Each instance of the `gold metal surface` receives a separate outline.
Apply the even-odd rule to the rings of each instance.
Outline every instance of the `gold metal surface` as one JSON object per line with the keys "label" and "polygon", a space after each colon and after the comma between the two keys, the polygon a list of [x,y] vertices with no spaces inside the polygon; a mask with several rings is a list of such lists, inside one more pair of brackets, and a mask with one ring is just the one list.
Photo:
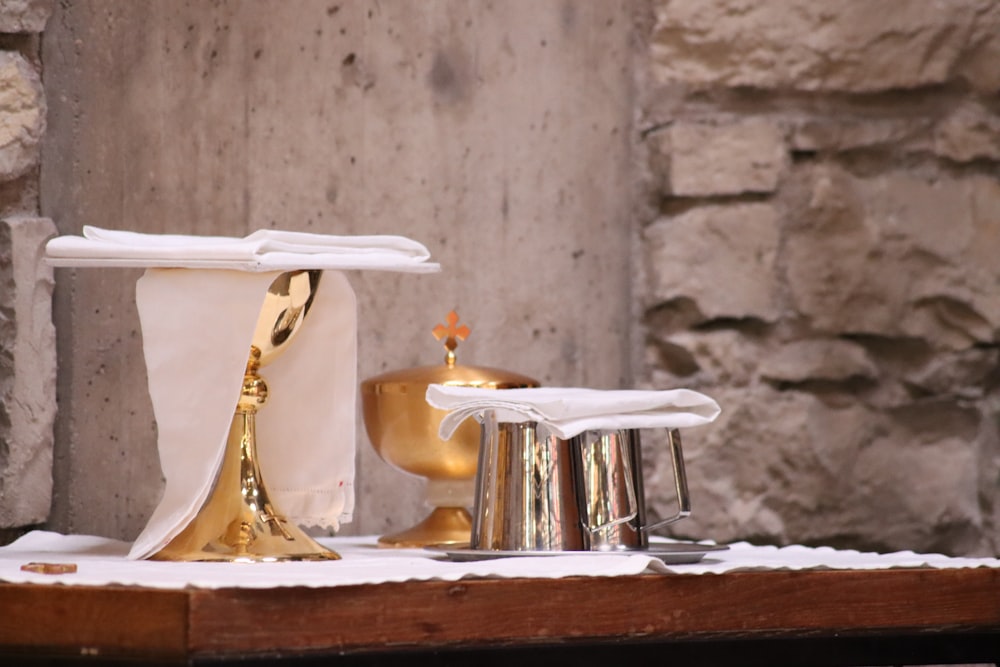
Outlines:
{"label": "gold metal surface", "polygon": [[444,346],[447,352],[445,360],[447,367],[454,367],[456,360],[456,356],[454,351],[457,347],[459,340],[464,341],[472,331],[465,324],[460,327],[457,326],[459,318],[456,312],[452,309],[447,316],[448,325],[447,327],[441,324],[436,325],[432,333],[438,341],[445,337]]}
{"label": "gold metal surface", "polygon": [[463,507],[436,507],[429,515],[413,527],[399,532],[382,536],[377,540],[380,547],[412,548],[436,545],[450,545],[468,542],[471,532],[472,521],[469,511]]}
{"label": "gold metal surface", "polygon": [[378,542],[383,546],[421,546],[469,542],[471,525],[472,483],[476,475],[480,430],[475,420],[464,421],[449,440],[441,440],[438,435],[439,424],[447,412],[432,407],[425,400],[426,389],[431,384],[479,387],[497,389],[537,387],[539,383],[530,377],[494,368],[458,365],[454,349],[472,332],[466,325],[458,326],[458,315],[452,310],[447,317],[448,326],[440,324],[432,331],[437,339],[444,339],[445,363],[390,372],[367,379],[361,383],[363,417],[367,433],[374,449],[382,459],[398,470],[429,480],[429,488],[450,483],[467,486],[467,494],[456,492],[452,498],[442,497],[432,498],[430,503],[436,510],[417,525],[399,533],[383,536]]}
{"label": "gold metal surface", "polygon": [[321,546],[296,525],[288,522],[276,509],[270,500],[258,462],[254,416],[267,397],[267,385],[257,372],[260,367],[271,362],[283,352],[301,326],[310,307],[321,275],[321,271],[294,271],[281,274],[269,287],[253,337],[241,394],[232,422],[220,471],[208,499],[188,526],[151,558],[157,560],[188,561],[261,562],[299,560],[337,560],[339,555]]}

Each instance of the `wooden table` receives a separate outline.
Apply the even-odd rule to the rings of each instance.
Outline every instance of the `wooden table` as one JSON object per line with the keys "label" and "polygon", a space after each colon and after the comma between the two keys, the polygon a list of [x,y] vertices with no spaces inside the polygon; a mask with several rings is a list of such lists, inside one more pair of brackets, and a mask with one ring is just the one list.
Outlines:
{"label": "wooden table", "polygon": [[645,575],[625,577],[546,579],[481,579],[456,582],[426,581],[324,588],[154,590],[149,588],[0,584],[0,655],[25,659],[134,658],[147,663],[211,664],[237,658],[245,665],[281,657],[298,659],[292,664],[415,664],[620,665],[626,660],[681,660],[683,664],[908,664],[1000,661],[1000,569],[907,569],[864,571],[774,571],[700,575]]}

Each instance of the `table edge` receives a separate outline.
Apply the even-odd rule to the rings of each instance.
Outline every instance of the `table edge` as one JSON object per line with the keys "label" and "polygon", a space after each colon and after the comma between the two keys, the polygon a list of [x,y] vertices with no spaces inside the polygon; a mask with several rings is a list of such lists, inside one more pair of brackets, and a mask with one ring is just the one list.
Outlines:
{"label": "table edge", "polygon": [[876,632],[930,633],[939,632],[1000,632],[1000,570],[988,568],[901,568],[881,570],[779,570],[733,572],[722,574],[648,574],[625,577],[570,577],[554,579],[500,578],[395,582],[332,587],[240,588],[170,590],[131,586],[80,586],[0,583],[0,617],[18,613],[23,620],[0,628],[0,650],[16,647],[179,658],[265,654],[277,651],[304,653],[386,651],[433,647],[479,647],[571,642],[646,641],[754,637],[825,637]]}

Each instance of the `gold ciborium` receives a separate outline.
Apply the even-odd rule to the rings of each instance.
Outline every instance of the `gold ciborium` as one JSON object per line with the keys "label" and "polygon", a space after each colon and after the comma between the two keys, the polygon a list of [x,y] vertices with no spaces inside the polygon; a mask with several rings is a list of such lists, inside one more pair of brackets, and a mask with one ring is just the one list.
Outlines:
{"label": "gold ciborium", "polygon": [[398,470],[427,479],[427,503],[433,507],[431,514],[414,526],[402,531],[380,537],[377,543],[384,547],[420,547],[429,545],[466,543],[470,541],[472,519],[468,508],[472,506],[480,437],[479,425],[473,420],[464,421],[449,440],[441,440],[438,434],[439,425],[446,412],[432,407],[425,400],[426,389],[431,384],[484,387],[496,389],[538,387],[538,382],[529,377],[493,368],[458,365],[455,352],[459,340],[464,340],[472,332],[465,326],[458,327],[458,315],[452,310],[448,316],[448,326],[438,324],[432,332],[439,341],[443,338],[446,352],[444,365],[426,366],[391,372],[367,379],[361,385],[363,416],[367,433],[374,449],[382,459]]}
{"label": "gold ciborium", "polygon": [[257,457],[255,418],[257,411],[266,401],[268,390],[265,381],[257,372],[260,367],[272,362],[283,352],[302,325],[318,285],[321,271],[302,270],[282,273],[270,285],[254,332],[241,392],[230,429],[221,467],[209,497],[193,520],[161,550],[150,558],[157,560],[250,562],[260,561],[337,560],[340,555],[323,547],[278,512],[269,498]]}

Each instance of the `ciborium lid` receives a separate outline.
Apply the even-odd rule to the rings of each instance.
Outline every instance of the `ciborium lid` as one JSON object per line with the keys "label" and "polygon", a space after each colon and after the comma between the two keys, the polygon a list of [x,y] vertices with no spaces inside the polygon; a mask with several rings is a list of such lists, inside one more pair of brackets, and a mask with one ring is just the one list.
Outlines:
{"label": "ciborium lid", "polygon": [[467,325],[458,325],[459,317],[453,309],[447,316],[448,325],[438,324],[432,332],[436,339],[442,340],[446,353],[443,364],[421,366],[387,372],[364,380],[361,385],[362,394],[403,393],[417,393],[421,402],[427,387],[431,384],[443,384],[498,389],[536,387],[540,384],[534,379],[515,372],[489,367],[458,364],[455,351],[459,341],[463,341],[472,333]]}

